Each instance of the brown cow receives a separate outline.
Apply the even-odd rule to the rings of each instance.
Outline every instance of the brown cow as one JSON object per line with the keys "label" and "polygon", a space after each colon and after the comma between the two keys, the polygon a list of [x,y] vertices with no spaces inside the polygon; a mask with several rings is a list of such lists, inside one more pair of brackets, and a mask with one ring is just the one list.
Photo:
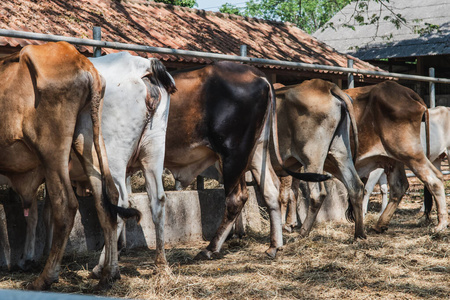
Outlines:
{"label": "brown cow", "polygon": [[[347,189],[349,197],[349,209],[347,213],[348,218],[355,221],[355,238],[365,238],[362,209],[363,185],[359,178],[352,160],[352,152],[350,148],[350,128],[357,135],[356,123],[350,99],[333,83],[318,79],[313,79],[294,86],[281,87],[276,90],[277,102],[278,135],[280,152],[286,166],[291,168],[303,166],[305,171],[310,172],[320,173],[324,170],[330,172],[343,182]],[[310,182],[308,186],[310,203],[306,217],[300,230],[300,236],[307,236],[310,231],[326,195],[326,190],[323,184]],[[282,215],[284,219],[287,202],[297,196],[295,192],[298,191],[298,181],[293,183],[295,189],[291,189],[291,183],[290,178],[282,178],[280,192],[280,203],[282,207]],[[296,221],[296,205],[291,202],[287,223],[284,229],[290,229]],[[274,162],[274,167],[278,174],[283,173]]]}
{"label": "brown cow", "polygon": [[[360,177],[368,177],[371,172],[378,168],[387,170],[389,183],[391,188],[390,201],[386,209],[373,229],[379,233],[387,230],[390,219],[409,186],[405,172],[404,165],[408,166],[425,185],[430,188],[436,200],[438,213],[438,223],[435,230],[439,231],[445,229],[448,225],[448,216],[445,199],[445,193],[441,174],[426,157],[420,141],[420,129],[422,117],[427,110],[425,103],[415,92],[394,82],[387,81],[376,85],[345,90],[354,100],[355,116],[357,121],[359,145],[356,163],[356,168]],[[289,207],[295,210],[296,203]],[[289,211],[288,217],[296,212]],[[289,195],[286,190],[281,193]]]}
{"label": "brown cow", "polygon": [[409,185],[404,170],[404,166],[408,167],[427,187],[436,199],[438,218],[438,223],[434,230],[439,231],[445,229],[448,225],[448,216],[442,175],[425,156],[420,140],[420,133],[421,121],[427,108],[423,100],[413,91],[394,82],[388,81],[376,85],[345,90],[354,100],[354,104],[359,136],[359,145],[356,166],[360,177],[367,177],[370,172],[377,168],[383,168],[387,171],[390,188],[390,201],[374,228],[378,232],[383,232],[388,228],[388,224]]}
{"label": "brown cow", "polygon": [[74,132],[78,113],[90,104],[94,128],[94,141],[101,172],[90,176],[107,184],[107,194],[105,190],[95,199],[100,221],[105,231],[105,241],[108,245],[107,263],[109,267],[102,275],[99,285],[108,284],[118,271],[111,254],[117,245],[110,242],[115,233],[115,206],[110,202],[110,198],[117,203],[118,195],[110,174],[100,127],[104,82],[91,63],[72,46],[64,42],[33,46],[26,46],[18,53],[0,59],[0,119],[0,173],[8,177],[14,190],[20,195],[23,203],[25,217],[28,217],[29,210],[38,187],[45,179],[48,194],[53,212],[53,241],[48,260],[42,273],[28,288],[39,290],[48,289],[52,283],[58,280],[60,264],[68,238],[73,225],[78,203],[71,186],[68,167]]}

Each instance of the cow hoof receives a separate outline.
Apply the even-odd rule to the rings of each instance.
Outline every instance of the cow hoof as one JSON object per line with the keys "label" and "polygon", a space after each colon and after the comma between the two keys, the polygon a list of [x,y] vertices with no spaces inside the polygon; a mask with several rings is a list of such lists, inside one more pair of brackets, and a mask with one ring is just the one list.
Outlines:
{"label": "cow hoof", "polygon": [[[48,283],[43,279],[40,277],[39,277],[32,282],[30,282],[24,286],[26,290],[37,291],[44,291],[49,289],[52,283]],[[55,282],[57,282],[57,280],[52,281]]]}
{"label": "cow hoof", "polygon": [[389,229],[388,228],[387,226],[375,226],[371,228],[377,233],[380,234],[385,232]]}
{"label": "cow hoof", "polygon": [[113,285],[114,279],[110,278],[102,278],[96,286],[95,285],[94,291],[105,291],[111,289],[112,285]]}
{"label": "cow hoof", "polygon": [[283,225],[282,230],[283,228],[283,232],[290,233],[294,232],[293,231],[292,227],[288,225]]}
{"label": "cow hoof", "polygon": [[194,260],[207,260],[218,259],[222,257],[218,251],[213,252],[209,250],[203,250],[195,256]]}
{"label": "cow hoof", "polygon": [[163,267],[167,266],[167,262],[165,257],[163,256],[161,257],[156,257],[155,260],[155,265],[158,267]]}
{"label": "cow hoof", "polygon": [[88,275],[88,279],[100,279],[101,277],[102,267],[100,265],[96,265],[98,266],[95,266],[91,273]]}
{"label": "cow hoof", "polygon": [[363,232],[361,233],[355,233],[355,237],[354,235],[355,240],[362,239],[364,240],[368,238],[367,237],[365,233]]}
{"label": "cow hoof", "polygon": [[436,233],[440,232],[444,230],[448,227],[448,224],[446,223],[442,223],[444,224],[439,224],[435,227],[433,231],[435,232],[433,233]]}
{"label": "cow hoof", "polygon": [[194,260],[211,260],[212,258],[212,252],[208,250],[203,250],[197,254],[194,258]]}
{"label": "cow hoof", "polygon": [[118,268],[112,272],[111,277],[113,281],[120,280],[121,278],[120,270]]}
{"label": "cow hoof", "polygon": [[264,252],[269,256],[269,258],[275,259],[273,258],[276,258],[276,256],[278,249],[275,247],[270,247],[269,249]]}
{"label": "cow hoof", "polygon": [[173,274],[171,268],[167,265],[155,265],[155,266],[153,270],[153,275],[171,275]]}
{"label": "cow hoof", "polygon": [[301,239],[305,238],[309,236],[309,232],[303,231],[301,230],[298,235],[297,239]]}

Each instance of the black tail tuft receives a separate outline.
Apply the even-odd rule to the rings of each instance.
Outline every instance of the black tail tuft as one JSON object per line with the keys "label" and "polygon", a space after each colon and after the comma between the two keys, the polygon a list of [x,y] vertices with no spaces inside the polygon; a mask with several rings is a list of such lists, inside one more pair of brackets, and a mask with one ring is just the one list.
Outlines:
{"label": "black tail tuft", "polygon": [[348,200],[348,206],[346,211],[345,214],[347,221],[353,223],[355,222],[355,218],[354,209],[349,197],[348,196],[347,202]]}
{"label": "black tail tuft", "polygon": [[138,223],[139,223],[141,219],[142,215],[140,211],[136,209],[131,207],[127,208],[121,207],[112,203],[106,191],[106,185],[105,180],[102,175],[102,196],[103,204],[105,208],[108,212],[113,220],[117,222],[117,215],[118,215],[122,218],[126,219],[135,217]]}
{"label": "black tail tuft", "polygon": [[426,186],[424,186],[424,215],[426,216],[427,220],[431,219],[431,216],[430,216],[433,205],[433,197],[432,195]]}
{"label": "black tail tuft", "polygon": [[121,218],[125,219],[132,218],[136,218],[137,223],[139,223],[141,219],[142,215],[140,211],[136,209],[131,207],[127,208],[122,207],[118,206],[115,206],[115,211]]}
{"label": "black tail tuft", "polygon": [[150,79],[152,83],[158,85],[158,83],[162,85],[166,91],[170,94],[172,94],[177,91],[175,84],[173,79],[159,59],[152,59],[151,62],[152,75]]}

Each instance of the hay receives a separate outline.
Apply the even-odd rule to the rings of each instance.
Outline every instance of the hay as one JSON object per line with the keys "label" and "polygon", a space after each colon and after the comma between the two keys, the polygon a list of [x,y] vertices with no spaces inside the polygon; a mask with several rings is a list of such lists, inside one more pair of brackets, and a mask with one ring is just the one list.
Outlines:
{"label": "hay", "polygon": [[[144,248],[127,250],[119,261],[122,277],[111,290],[99,294],[104,296],[145,299],[423,299],[448,299],[450,294],[450,229],[436,235],[432,231],[432,226],[421,225],[418,215],[422,200],[407,195],[392,220],[388,232],[376,235],[370,228],[378,218],[376,210],[371,210],[364,223],[369,236],[367,240],[353,241],[353,224],[324,223],[315,226],[309,237],[298,239],[297,233],[283,235],[287,243],[276,259],[269,259],[264,253],[269,243],[267,214],[263,221],[262,232],[251,232],[242,240],[227,241],[224,246],[222,259],[198,262],[193,260],[199,250],[207,246],[207,242],[182,245],[166,250],[170,269],[158,270],[153,264],[155,251]],[[61,271],[60,282],[52,285],[52,291],[70,293],[92,293],[96,280],[87,279],[88,272],[96,264],[99,253],[91,253],[90,255],[66,256]],[[0,274],[0,288],[21,289],[21,283],[34,279],[38,274],[10,273],[2,270]],[[372,208],[379,208],[381,200],[379,195],[372,197]],[[420,190],[413,178],[411,188]]]}

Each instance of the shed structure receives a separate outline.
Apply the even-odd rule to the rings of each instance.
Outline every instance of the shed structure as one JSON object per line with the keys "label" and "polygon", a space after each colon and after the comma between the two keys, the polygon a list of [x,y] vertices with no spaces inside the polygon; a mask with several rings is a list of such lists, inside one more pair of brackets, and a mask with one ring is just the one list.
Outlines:
{"label": "shed structure", "polygon": [[[292,24],[263,20],[163,4],[141,0],[116,1],[110,0],[80,0],[76,1],[54,0],[8,0],[0,2],[0,28],[41,33],[45,33],[82,38],[92,38],[92,27],[99,25],[102,29],[102,39],[109,41],[195,51],[199,51],[235,55],[240,55],[240,45],[247,45],[247,56],[253,57],[346,67],[348,58],[354,59],[354,67],[358,69],[380,71],[381,69],[347,54],[340,53],[306,33]],[[263,70],[273,82],[280,82],[286,84],[297,83],[310,78],[321,78],[331,80],[341,85],[346,81],[347,75],[339,72],[296,70],[287,68],[261,65],[257,67]],[[142,56],[151,56],[160,58],[169,70],[192,67],[212,63],[210,59],[143,53],[136,53]],[[43,41],[23,40],[0,36],[0,56],[17,51],[27,44],[41,44]],[[384,79],[371,76],[357,76],[356,81],[377,82]],[[92,55],[93,49],[79,45],[78,49],[87,56]],[[111,49],[103,49],[103,54],[116,51]]]}

